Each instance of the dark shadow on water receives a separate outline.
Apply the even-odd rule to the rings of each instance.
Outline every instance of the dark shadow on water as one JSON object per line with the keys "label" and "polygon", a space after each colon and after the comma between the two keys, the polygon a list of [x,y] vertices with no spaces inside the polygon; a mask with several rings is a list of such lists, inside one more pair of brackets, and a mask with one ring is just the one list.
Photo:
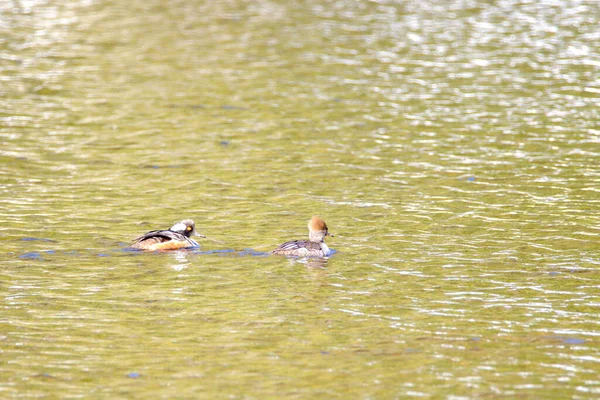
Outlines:
{"label": "dark shadow on water", "polygon": [[270,255],[270,253],[268,252],[262,252],[256,251],[252,249],[248,248],[247,248],[237,254],[240,256],[250,255],[251,256],[265,257]]}
{"label": "dark shadow on water", "polygon": [[28,252],[19,256],[19,258],[23,259],[42,260],[44,260],[43,259],[42,255],[38,252]]}
{"label": "dark shadow on water", "polygon": [[270,255],[270,253],[261,252],[248,248],[240,251],[232,249],[222,249],[210,250],[204,251],[199,249],[195,250],[194,249],[190,250],[193,254],[214,254],[221,255],[226,256],[224,255],[241,256],[251,256],[264,257]]}
{"label": "dark shadow on water", "polygon": [[51,242],[55,242],[57,241],[45,238],[26,237],[25,237],[20,239],[22,241],[36,241]]}
{"label": "dark shadow on water", "polygon": [[558,341],[564,344],[575,345],[582,344],[586,343],[586,340],[572,337],[562,336],[557,335],[555,336],[547,336],[547,338],[553,340]]}
{"label": "dark shadow on water", "polygon": [[[44,255],[52,255],[59,254],[75,256],[82,256],[88,251],[95,256],[100,257],[109,257],[120,254],[182,254],[205,255],[232,256],[239,257],[249,256],[256,257],[268,257],[273,255],[269,252],[257,251],[250,248],[246,248],[242,250],[227,249],[202,250],[199,248],[183,249],[171,251],[156,251],[152,252],[131,248],[126,243],[120,242],[119,244],[120,248],[110,250],[103,252],[98,252],[92,249],[86,249],[87,251],[74,250],[68,251],[63,251],[58,253],[54,250],[36,251],[25,252],[17,257],[21,259],[44,260]],[[318,257],[296,257],[274,256],[284,258],[314,268],[325,268],[329,257],[324,258]],[[331,256],[338,251],[332,250]],[[33,239],[37,241],[42,239]]]}

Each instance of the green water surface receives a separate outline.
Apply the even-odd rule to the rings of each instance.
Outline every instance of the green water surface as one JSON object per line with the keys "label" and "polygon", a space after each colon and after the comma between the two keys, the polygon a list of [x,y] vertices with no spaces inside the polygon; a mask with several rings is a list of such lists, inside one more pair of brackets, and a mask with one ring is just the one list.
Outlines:
{"label": "green water surface", "polygon": [[[8,0],[0,3],[0,252],[0,398],[165,398],[354,398],[358,399],[437,398],[451,399],[518,398],[594,399],[600,395],[600,2],[583,0],[315,1]],[[124,250],[135,236],[153,229],[165,229],[182,218],[193,218],[204,239],[201,250],[143,254]],[[263,255],[286,240],[306,238],[306,220],[320,214],[336,236],[326,241],[336,252],[329,260],[298,260]]]}

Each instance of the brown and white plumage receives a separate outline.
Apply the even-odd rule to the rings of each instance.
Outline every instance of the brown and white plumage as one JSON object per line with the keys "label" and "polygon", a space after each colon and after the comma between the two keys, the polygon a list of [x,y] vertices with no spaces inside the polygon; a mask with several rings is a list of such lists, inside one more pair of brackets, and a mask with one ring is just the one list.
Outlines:
{"label": "brown and white plumage", "polygon": [[133,244],[129,247],[137,249],[153,251],[172,250],[187,248],[196,248],[200,245],[189,237],[193,235],[204,237],[196,232],[194,221],[190,219],[186,219],[174,224],[169,230],[157,230],[151,231],[135,239]]}
{"label": "brown and white plumage", "polygon": [[325,236],[334,236],[328,233],[327,224],[320,218],[315,216],[308,222],[309,236],[309,240],[297,240],[284,243],[270,253],[275,254],[291,256],[312,257],[328,257],[332,252],[324,242]]}

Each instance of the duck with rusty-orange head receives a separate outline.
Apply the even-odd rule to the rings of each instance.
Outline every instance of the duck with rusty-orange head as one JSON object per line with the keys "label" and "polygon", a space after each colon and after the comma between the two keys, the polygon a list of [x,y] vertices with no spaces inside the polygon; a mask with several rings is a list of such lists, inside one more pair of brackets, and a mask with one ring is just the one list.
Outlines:
{"label": "duck with rusty-orange head", "polygon": [[310,257],[327,257],[331,255],[331,251],[324,241],[325,236],[335,236],[329,233],[328,228],[324,220],[314,215],[308,224],[309,234],[309,240],[296,240],[283,243],[270,253],[289,256]]}

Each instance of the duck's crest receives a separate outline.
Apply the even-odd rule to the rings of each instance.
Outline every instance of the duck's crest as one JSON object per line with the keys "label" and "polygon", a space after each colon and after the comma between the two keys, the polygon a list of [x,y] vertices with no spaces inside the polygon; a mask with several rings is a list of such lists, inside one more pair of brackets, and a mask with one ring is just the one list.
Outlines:
{"label": "duck's crest", "polygon": [[327,231],[328,229],[326,224],[324,220],[317,216],[313,216],[308,225],[309,230],[312,231]]}

